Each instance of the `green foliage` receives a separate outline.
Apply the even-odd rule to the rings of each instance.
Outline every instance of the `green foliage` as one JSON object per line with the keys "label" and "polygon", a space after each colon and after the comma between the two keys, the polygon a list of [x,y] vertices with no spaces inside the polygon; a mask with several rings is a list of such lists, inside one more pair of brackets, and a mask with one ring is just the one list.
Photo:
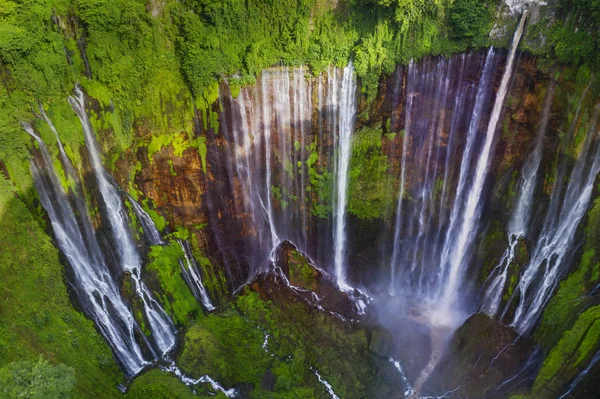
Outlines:
{"label": "green foliage", "polygon": [[288,261],[289,269],[289,279],[292,285],[305,289],[314,290],[317,276],[313,267],[308,264],[306,257],[294,249],[291,253],[291,257]]}
{"label": "green foliage", "polygon": [[304,164],[307,166],[310,186],[306,188],[306,192],[311,193],[313,198],[311,211],[316,216],[320,218],[327,218],[331,211],[331,202],[332,200],[331,193],[333,189],[333,175],[323,164],[319,162],[319,155],[317,151],[317,139],[307,147],[309,154]]}
{"label": "green foliage", "polygon": [[26,361],[14,362],[0,368],[0,393],[2,393],[2,397],[7,399],[18,398],[57,399],[70,398],[75,382],[75,377],[73,369],[62,364],[54,366],[50,365],[48,361],[40,357],[37,362]]}
{"label": "green foliage", "polygon": [[[281,61],[294,64],[303,61],[308,47],[308,21],[310,17],[310,7],[314,2],[310,0],[296,1],[290,0],[271,2],[233,0],[226,3],[188,0],[172,8],[174,20],[179,29],[177,43],[177,51],[184,76],[195,98],[204,100],[208,104],[213,103],[205,93],[213,85],[215,80],[225,74],[240,72],[244,75],[253,75],[261,69]],[[197,108],[204,109],[205,105]]]}
{"label": "green foliage", "polygon": [[167,223],[166,219],[156,211],[155,210],[150,208],[149,205],[150,200],[148,198],[144,198],[146,199],[142,200],[141,205],[146,213],[150,216],[153,222],[159,231],[163,231]]}
{"label": "green foliage", "polygon": [[600,32],[600,3],[596,0],[557,0],[553,7],[548,7],[552,12],[547,12],[543,20],[537,24],[527,28],[525,46],[528,50],[568,65],[579,65],[585,63],[597,71],[600,58],[600,44],[597,39]]}
{"label": "green foliage", "polygon": [[472,39],[487,35],[492,25],[492,17],[495,10],[493,6],[488,1],[470,0],[455,0],[449,8],[449,19],[452,36],[458,39]]}

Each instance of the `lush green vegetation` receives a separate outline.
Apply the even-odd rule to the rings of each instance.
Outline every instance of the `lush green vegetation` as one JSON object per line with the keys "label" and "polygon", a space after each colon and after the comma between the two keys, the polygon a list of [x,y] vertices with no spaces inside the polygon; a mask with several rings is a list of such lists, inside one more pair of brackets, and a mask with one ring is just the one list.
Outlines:
{"label": "lush green vegetation", "polygon": [[50,365],[48,361],[40,357],[37,362],[23,361],[8,364],[0,369],[0,392],[4,398],[28,398],[51,399],[61,399],[70,397],[75,383],[75,378],[73,369],[62,364],[54,366]]}
{"label": "lush green vegetation", "polygon": [[217,379],[225,386],[230,387],[237,383],[251,384],[256,387],[260,386],[262,376],[271,362],[270,356],[261,346],[264,340],[262,331],[233,311],[223,313],[200,318],[186,332],[184,347],[179,364],[182,369],[197,378],[205,373]]}
{"label": "lush green vegetation", "polygon": [[[46,384],[53,385],[53,379],[60,379],[60,385],[75,381],[73,395],[77,397],[100,397],[113,398],[117,392],[116,386],[123,378],[103,338],[95,330],[92,322],[74,309],[69,298],[64,280],[63,264],[59,261],[59,254],[40,222],[33,217],[31,211],[15,194],[15,188],[0,174],[0,237],[4,237],[0,249],[0,295],[2,302],[0,309],[0,366],[2,370],[0,380],[6,379],[9,389],[27,389],[29,383],[42,388]],[[43,361],[38,361],[40,354],[52,364],[64,364],[65,366],[51,368]],[[20,365],[21,360],[29,363]]]}
{"label": "lush green vegetation", "polygon": [[391,72],[397,63],[428,54],[446,54],[463,49],[470,45],[483,45],[485,35],[473,34],[491,22],[486,17],[496,4],[492,0],[475,7],[459,6],[468,1],[426,0],[378,1],[355,0],[339,3],[335,9],[325,0],[264,2],[259,0],[218,2],[193,0],[153,2],[142,0],[53,0],[16,2],[4,0],[0,4],[0,51],[2,82],[0,138],[0,159],[4,160],[11,176],[17,179],[27,175],[23,165],[28,139],[17,122],[34,119],[32,113],[41,101],[60,132],[62,139],[75,163],[79,162],[78,147],[82,140],[78,122],[65,100],[77,81],[94,99],[92,120],[111,166],[132,146],[133,129],[171,135],[181,130],[190,132],[194,103],[203,113],[203,127],[216,129],[216,113],[207,109],[218,97],[216,82],[224,76],[236,75],[234,86],[251,82],[260,69],[282,62],[289,65],[308,64],[314,73],[319,73],[331,64],[345,65],[352,57],[368,98],[374,98],[381,72]]}
{"label": "lush green vegetation", "polygon": [[175,376],[159,370],[153,369],[141,375],[133,382],[124,398],[129,399],[189,399],[206,398],[225,399],[225,394],[219,393],[215,396],[202,395],[194,394],[190,388],[186,386]]}
{"label": "lush green vegetation", "polygon": [[[390,365],[387,359],[379,358],[368,350],[369,345],[366,329],[352,329],[331,315],[311,309],[303,302],[289,298],[284,301],[280,299],[264,300],[259,293],[246,289],[245,294],[237,299],[237,305],[243,315],[259,325],[269,334],[268,351],[274,354],[271,371],[276,377],[273,394],[257,392],[256,398],[288,398],[299,397],[304,398],[325,397],[326,393],[317,380],[311,368],[316,368],[333,387],[337,395],[344,398],[381,397],[371,389],[389,389],[396,381],[382,378],[384,371],[380,370]],[[372,386],[377,380],[377,387]]]}
{"label": "lush green vegetation", "polygon": [[[148,161],[164,147],[171,146],[177,158],[191,148],[197,151],[207,174],[207,141],[198,130],[218,132],[218,81],[228,76],[233,90],[252,82],[261,69],[275,64],[308,65],[314,75],[332,65],[344,66],[352,58],[367,102],[375,99],[382,74],[391,73],[397,64],[432,54],[447,54],[490,44],[489,32],[499,1],[452,0],[285,0],[281,1],[239,0],[218,1],[204,0],[0,0],[0,235],[4,239],[0,251],[0,380],[4,394],[14,396],[31,389],[50,397],[114,397],[122,377],[107,346],[90,321],[74,309],[67,294],[63,268],[32,190],[28,158],[32,142],[18,122],[31,121],[57,159],[55,139],[48,126],[35,116],[41,104],[59,132],[69,157],[80,171],[85,165],[80,148],[83,141],[80,123],[66,100],[78,82],[93,100],[88,109],[108,166],[116,170],[118,160],[129,164],[129,192],[136,197],[137,190],[131,179],[144,166],[135,157],[139,148],[146,146]],[[286,309],[249,291],[236,302],[240,310],[204,317],[179,273],[180,248],[174,244],[150,249],[146,271],[158,296],[178,325],[188,327],[181,365],[194,374],[209,372],[228,384],[249,384],[255,397],[315,397],[322,390],[309,367],[316,364],[344,398],[365,393],[364,376],[373,377],[368,361],[350,367],[346,356],[366,360],[366,334],[361,330],[348,332],[326,316],[312,313],[296,302]],[[555,362],[560,353],[577,353],[572,369],[579,367],[594,347],[599,325],[587,316],[574,317],[586,301],[580,299],[598,279],[600,271],[597,249],[600,206],[597,201],[589,217],[585,248],[578,268],[562,284],[544,316],[538,339],[552,349],[542,376],[556,374]],[[591,65],[581,69],[588,78],[600,62],[597,38],[600,3],[596,0],[559,0],[555,9],[559,16],[528,28],[525,48],[561,62]],[[356,134],[350,173],[349,213],[363,219],[385,216],[395,191],[386,177],[388,162],[381,145],[386,142],[381,129],[365,128]],[[313,214],[327,217],[333,179],[324,160],[319,160],[315,144],[307,147],[308,191],[313,193]],[[190,391],[171,376],[155,370],[139,377],[126,397],[190,397]],[[200,251],[196,240],[191,241],[211,293],[224,294],[224,277]],[[313,282],[308,265],[300,259],[290,271],[291,279],[309,287]],[[261,347],[263,337],[257,323],[276,339],[271,349],[278,357],[267,355]],[[142,204],[162,231],[167,222],[143,200]],[[259,388],[268,370],[276,379],[272,392]],[[202,123],[194,129],[196,111]]]}

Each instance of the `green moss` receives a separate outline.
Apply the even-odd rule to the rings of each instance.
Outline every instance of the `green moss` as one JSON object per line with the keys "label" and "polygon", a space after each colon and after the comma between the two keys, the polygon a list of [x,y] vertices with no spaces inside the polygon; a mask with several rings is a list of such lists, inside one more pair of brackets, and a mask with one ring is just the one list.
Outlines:
{"label": "green moss", "polygon": [[331,193],[333,189],[333,175],[327,169],[323,162],[319,162],[319,154],[317,151],[317,138],[311,144],[307,146],[308,156],[305,162],[308,170],[308,175],[310,186],[306,187],[307,192],[312,193],[311,204],[311,210],[312,214],[320,218],[327,218],[331,212]]}
{"label": "green moss", "polygon": [[[594,306],[584,312],[579,316],[570,330],[565,331],[558,343],[554,346],[544,361],[532,388],[532,394],[535,395],[556,391],[564,381],[574,377],[580,372],[579,368],[583,361],[593,354],[593,350],[597,348],[600,335],[600,306]],[[555,378],[560,372],[561,378]]]}
{"label": "green moss", "polygon": [[185,385],[175,376],[157,369],[153,369],[141,375],[135,379],[124,397],[128,399],[189,399],[211,397],[203,395],[198,396],[193,393],[191,388]]}
{"label": "green moss", "polygon": [[562,331],[573,322],[572,316],[577,314],[577,309],[581,306],[581,302],[584,286],[585,276],[588,272],[591,260],[596,251],[592,250],[584,253],[580,263],[575,271],[566,279],[561,282],[559,287],[545,311],[539,328],[536,334],[536,340],[543,342],[547,341],[551,343],[556,340],[556,334]]}
{"label": "green moss", "polygon": [[261,346],[263,342],[263,336],[260,330],[236,313],[231,311],[223,314],[214,314],[197,319],[195,324],[190,327],[186,333],[184,343],[184,347],[179,363],[181,369],[193,376],[198,377],[204,374],[208,374],[227,386],[231,386],[237,383],[247,383],[259,388],[264,373],[272,362],[271,356],[265,352]]}
{"label": "green moss", "polygon": [[361,219],[370,219],[384,216],[385,211],[390,209],[390,205],[394,202],[391,180],[387,178],[388,160],[381,150],[382,132],[380,128],[363,128],[354,134],[352,156],[350,162],[350,171],[348,211]]}
{"label": "green moss", "polygon": [[[196,107],[200,110],[204,111],[208,109],[210,105],[211,105],[217,101],[219,97],[219,86],[217,81],[213,81],[206,87],[202,93],[196,100]],[[205,130],[207,128],[205,125]]]}
{"label": "green moss", "polygon": [[171,159],[168,160],[169,170],[169,174],[172,176],[176,176],[177,174],[173,167],[173,163]]}
{"label": "green moss", "polygon": [[578,350],[578,355],[573,367],[581,366],[584,360],[589,359],[590,355],[595,353],[591,351],[596,348],[598,344],[600,337],[600,319],[596,319],[590,327],[583,338]]}
{"label": "green moss", "polygon": [[201,136],[196,138],[196,139],[192,141],[192,147],[193,147],[197,149],[201,159],[202,167],[203,170],[206,175],[207,171],[207,167],[206,158],[207,153],[206,138]]}
{"label": "green moss", "polygon": [[[281,358],[292,358],[291,362],[273,367],[273,372],[287,377],[276,386],[281,388],[294,387],[313,388],[317,397],[323,397],[327,395],[323,388],[314,377],[310,367],[315,367],[329,382],[340,397],[349,398],[371,397],[368,387],[377,367],[377,362],[368,351],[367,337],[364,330],[351,330],[324,313],[312,310],[303,303],[290,300],[283,302],[261,300],[259,294],[246,289],[242,296],[237,298],[237,304],[242,314],[262,326],[270,334],[269,350]],[[292,369],[289,374],[282,371]]]}
{"label": "green moss", "polygon": [[173,318],[176,323],[181,326],[187,325],[199,309],[198,304],[189,288],[181,275],[181,267],[179,262],[184,256],[180,246],[176,243],[171,243],[170,245],[164,246],[151,246],[149,256],[149,262],[146,267],[146,271],[154,276],[160,286],[160,290],[158,296],[166,310]]}
{"label": "green moss", "polygon": [[291,258],[288,262],[289,268],[289,278],[292,285],[311,290],[315,290],[316,278],[317,276],[314,269],[308,263],[306,257],[297,251],[291,251]]}
{"label": "green moss", "polygon": [[189,231],[186,227],[182,226],[177,226],[176,231],[172,233],[173,237],[183,240],[187,240],[190,236],[190,232]]}
{"label": "green moss", "polygon": [[164,147],[172,146],[174,155],[180,158],[183,156],[183,152],[187,149],[191,147],[191,143],[186,136],[180,133],[175,133],[171,134],[167,134],[157,135],[153,136],[147,146],[148,160],[152,162],[154,154],[158,152]]}
{"label": "green moss", "polygon": [[552,346],[559,338],[558,334],[570,326],[574,321],[573,316],[588,303],[585,293],[596,285],[600,274],[600,268],[596,249],[600,238],[600,198],[596,198],[588,214],[584,230],[584,250],[573,272],[564,280],[560,284],[558,289],[549,302],[535,336],[537,340],[547,347]]}
{"label": "green moss", "polygon": [[213,300],[213,303],[221,297],[225,297],[227,293],[226,288],[228,285],[222,268],[217,264],[213,264],[200,248],[197,240],[192,240],[192,249],[193,255],[201,269],[202,269],[203,283],[206,289]]}
{"label": "green moss", "polygon": [[219,131],[219,114],[216,112],[211,111],[210,114],[210,126],[217,135]]}
{"label": "green moss", "polygon": [[498,264],[499,258],[506,245],[506,237],[501,223],[497,221],[492,221],[491,225],[484,233],[481,243],[482,248],[481,253],[486,254],[494,254],[494,255],[482,260],[483,264],[479,277],[480,284],[483,284],[490,274],[494,267]]}
{"label": "green moss", "polygon": [[156,211],[155,210],[150,208],[149,205],[150,201],[148,198],[144,198],[141,202],[141,205],[146,213],[150,216],[153,222],[159,231],[163,231],[167,223],[166,219]]}

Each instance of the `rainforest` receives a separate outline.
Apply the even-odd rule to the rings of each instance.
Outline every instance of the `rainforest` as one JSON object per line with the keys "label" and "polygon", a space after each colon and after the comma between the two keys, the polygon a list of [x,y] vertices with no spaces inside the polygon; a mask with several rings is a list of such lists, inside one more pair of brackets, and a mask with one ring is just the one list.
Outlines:
{"label": "rainforest", "polygon": [[231,398],[432,399],[436,398],[579,399],[600,396],[600,0],[0,0],[0,398]]}

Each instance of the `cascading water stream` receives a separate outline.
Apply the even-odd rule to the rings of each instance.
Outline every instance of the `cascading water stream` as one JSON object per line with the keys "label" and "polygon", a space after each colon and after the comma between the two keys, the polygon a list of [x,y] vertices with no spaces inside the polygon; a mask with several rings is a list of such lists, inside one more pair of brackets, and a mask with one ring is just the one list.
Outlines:
{"label": "cascading water stream", "polygon": [[144,313],[147,319],[152,335],[153,342],[161,355],[167,354],[175,345],[175,331],[173,323],[157,301],[153,298],[149,290],[141,278],[141,260],[128,227],[127,220],[124,214],[121,199],[115,187],[108,181],[97,150],[94,134],[86,112],[84,95],[80,88],[75,87],[75,96],[70,97],[69,101],[81,122],[84,133],[86,145],[89,151],[92,167],[94,171],[103,202],[106,207],[106,215],[113,235],[113,239],[122,270],[130,274],[135,283],[135,290],[143,305]]}
{"label": "cascading water stream", "polygon": [[[108,268],[90,220],[78,175],[67,157],[57,132],[42,108],[40,108],[41,117],[46,121],[56,137],[67,179],[75,181],[76,191],[73,196],[76,212],[72,208],[65,192],[61,185],[46,147],[44,143],[28,124],[23,124],[24,129],[38,142],[42,159],[33,159],[31,165],[32,173],[39,197],[50,218],[58,245],[72,267],[74,292],[87,316],[91,318],[107,341],[128,377],[133,377],[158,357],[153,346],[157,346],[164,356],[174,344],[174,334],[172,330],[160,331],[166,325],[150,326],[153,335],[149,340],[137,323],[129,307],[122,298],[118,287]],[[187,267],[183,267],[192,284],[196,286],[201,301],[207,310],[215,310],[202,284],[196,263],[186,242],[182,244],[182,250],[187,262]],[[195,385],[208,382],[215,390],[223,392],[227,397],[235,397],[238,392],[234,389],[225,389],[207,375],[195,380],[186,377],[172,361],[168,368],[162,367],[165,371],[173,373],[187,385]],[[148,320],[152,322],[161,317],[161,312],[166,316],[140,279],[136,281],[138,294],[145,306],[151,305],[157,307],[151,310],[145,309]],[[154,242],[164,244],[152,220],[133,199],[129,198],[143,226]],[[83,94],[77,89],[78,99],[71,99],[72,104],[85,115]],[[143,342],[155,359],[146,360],[139,343]],[[83,125],[87,118],[78,113]],[[162,333],[162,338],[156,338],[155,331]],[[112,186],[112,194],[116,195],[116,189]],[[130,267],[133,276],[136,270]],[[168,325],[174,328],[167,317]],[[89,135],[85,142],[89,144]],[[100,161],[96,153],[96,161]],[[153,318],[153,312],[157,313]]]}
{"label": "cascading water stream", "polygon": [[40,115],[49,127],[54,134],[56,138],[63,166],[66,170],[67,176],[75,177],[77,175],[72,165],[67,156],[57,130],[51,121],[47,116],[43,107],[40,103],[39,106]]}
{"label": "cascading water stream", "polygon": [[163,245],[164,243],[160,234],[157,228],[152,219],[143,209],[132,197],[128,195],[128,200],[132,207],[136,215],[139,222],[141,223],[143,231],[148,241],[152,245]]}
{"label": "cascading water stream", "polygon": [[557,399],[565,399],[569,397],[569,396],[581,382],[585,377],[589,375],[590,371],[597,365],[600,360],[600,351],[598,351],[590,361],[586,367],[577,376],[569,386],[566,392]]}
{"label": "cascading water stream", "polygon": [[222,392],[226,397],[231,398],[237,397],[238,392],[234,388],[226,389],[216,381],[209,376],[208,375],[204,375],[197,379],[194,379],[185,375],[177,366],[175,362],[171,362],[171,364],[167,367],[163,366],[159,367],[166,372],[171,373],[177,377],[181,381],[186,385],[192,387],[198,385],[202,383],[206,383],[210,384],[214,391]]}
{"label": "cascading water stream", "polygon": [[[529,263],[526,267],[513,294],[518,296],[518,304],[511,325],[517,329],[521,334],[528,334],[539,318],[541,313],[569,263],[566,258],[572,247],[572,243],[577,229],[586,212],[590,202],[596,177],[600,170],[600,146],[597,135],[598,107],[597,107],[575,165],[572,171],[564,196],[560,201],[555,198],[562,196],[561,190],[554,188],[550,202],[561,203],[561,207],[557,214],[550,218],[546,218]],[[550,207],[548,213],[554,209]],[[510,306],[510,300],[506,307]]]}
{"label": "cascading water stream", "polygon": [[412,59],[408,68],[407,100],[406,105],[402,152],[401,167],[400,183],[398,201],[396,212],[396,216],[392,258],[391,263],[390,294],[394,295],[396,283],[396,269],[399,262],[399,255],[401,250],[400,237],[400,232],[403,224],[402,221],[403,211],[402,206],[404,202],[406,167],[406,163],[410,133],[413,100],[414,96],[414,67]]}
{"label": "cascading water stream", "polygon": [[545,96],[541,122],[538,129],[534,150],[529,155],[522,172],[519,198],[508,227],[508,245],[498,264],[490,274],[491,279],[485,291],[483,302],[484,309],[490,316],[495,316],[500,306],[510,266],[515,258],[515,250],[520,238],[526,237],[529,229],[530,216],[536,184],[538,180],[538,172],[542,157],[543,143],[548,124],[555,86],[555,82],[553,80]]}
{"label": "cascading water stream", "polygon": [[181,270],[185,280],[195,297],[204,307],[208,312],[215,310],[215,308],[210,299],[204,285],[203,285],[198,265],[193,255],[188,242],[179,240],[177,241],[181,247],[185,260],[185,266],[181,260],[180,261]]}
{"label": "cascading water stream", "polygon": [[268,85],[267,75],[263,73],[262,78],[262,98],[262,124],[265,146],[265,158],[266,172],[265,176],[266,200],[266,209],[264,203],[260,202],[267,214],[272,242],[271,248],[275,248],[278,244],[280,240],[276,233],[271,196],[271,131],[271,119],[270,114]]}
{"label": "cascading water stream", "polygon": [[[148,364],[135,337],[143,335],[130,310],[123,300],[106,264],[92,228],[88,213],[81,199],[76,199],[78,219],[69,203],[67,196],[60,183],[45,144],[33,131],[30,125],[23,124],[24,128],[38,143],[42,156],[39,167],[33,160],[31,164],[34,180],[39,197],[50,218],[58,245],[72,267],[76,295],[87,316],[91,318],[106,339],[117,359],[128,376],[135,376]],[[71,163],[65,158],[68,165]]]}
{"label": "cascading water stream", "polygon": [[465,270],[469,262],[469,251],[478,230],[481,209],[480,205],[483,188],[488,169],[497,126],[506,96],[513,69],[516,52],[520,39],[523,33],[528,11],[524,11],[513,38],[506,65],[496,97],[488,125],[483,147],[480,151],[475,172],[475,178],[469,191],[461,216],[460,226],[457,235],[451,239],[452,243],[444,252],[444,257],[442,261],[443,272],[447,280],[439,299],[443,305],[449,309],[457,304]]}
{"label": "cascading water stream", "polygon": [[346,268],[346,232],[345,228],[347,199],[349,179],[348,173],[351,153],[352,139],[356,114],[356,83],[352,62],[344,69],[339,96],[340,103],[337,111],[337,141],[336,166],[334,216],[334,267],[337,284],[343,290],[351,289],[347,281]]}

